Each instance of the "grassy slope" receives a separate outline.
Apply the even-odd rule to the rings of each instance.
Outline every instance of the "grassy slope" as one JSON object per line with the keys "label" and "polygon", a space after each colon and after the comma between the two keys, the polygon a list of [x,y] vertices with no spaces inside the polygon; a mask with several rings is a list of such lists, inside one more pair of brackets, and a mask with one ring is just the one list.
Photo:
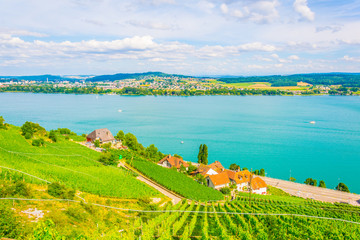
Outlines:
{"label": "grassy slope", "polygon": [[[114,167],[106,167],[96,161],[100,153],[96,152],[78,144],[61,138],[55,143],[46,142],[46,146],[42,147],[35,147],[20,134],[20,128],[11,126],[8,130],[0,130],[0,166],[12,168],[31,174],[51,182],[55,181],[59,181],[67,185],[80,190],[104,196],[109,196],[125,198],[138,198],[159,195],[156,191],[136,179],[128,174]],[[6,151],[12,151],[17,153],[11,153]]]}
{"label": "grassy slope", "polygon": [[155,163],[144,160],[133,160],[131,165],[147,176],[160,184],[173,191],[189,199],[205,201],[214,200],[221,200],[225,198],[220,192],[213,189],[200,184],[196,182],[184,174],[171,169],[166,168],[159,166]]}

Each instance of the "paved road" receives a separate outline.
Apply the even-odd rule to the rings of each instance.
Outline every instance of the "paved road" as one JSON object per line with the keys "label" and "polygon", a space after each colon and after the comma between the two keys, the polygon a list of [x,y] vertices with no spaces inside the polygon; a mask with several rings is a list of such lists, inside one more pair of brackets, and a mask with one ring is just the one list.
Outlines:
{"label": "paved road", "polygon": [[295,183],[288,181],[277,179],[266,177],[261,177],[267,184],[278,188],[283,190],[288,193],[292,195],[297,196],[304,198],[309,198],[321,201],[328,202],[337,202],[348,203],[356,206],[360,206],[360,195],[356,194],[347,193],[325,188],[316,187],[298,183]]}

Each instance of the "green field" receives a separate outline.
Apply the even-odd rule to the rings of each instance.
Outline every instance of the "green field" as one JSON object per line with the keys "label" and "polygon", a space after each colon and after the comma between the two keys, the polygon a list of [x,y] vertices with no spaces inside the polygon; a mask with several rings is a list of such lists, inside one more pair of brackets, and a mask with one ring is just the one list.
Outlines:
{"label": "green field", "polygon": [[54,182],[58,181],[78,190],[87,192],[103,196],[110,196],[124,198],[141,198],[159,195],[159,193],[136,179],[130,174],[115,167],[105,166],[96,161],[101,154],[72,141],[65,140],[65,137],[59,136],[59,140],[55,143],[48,141],[45,142],[45,146],[39,147],[32,146],[30,141],[25,139],[20,133],[20,128],[12,126],[7,130],[0,130],[0,166],[11,168],[33,175],[50,182]]}
{"label": "green field", "polygon": [[221,200],[225,197],[218,191],[200,184],[195,181],[191,178],[182,173],[180,173],[175,170],[162,167],[154,163],[144,160],[140,160],[134,159],[131,163],[133,167],[134,167],[147,176],[170,190],[175,192],[189,199],[196,200],[206,201],[213,200]]}

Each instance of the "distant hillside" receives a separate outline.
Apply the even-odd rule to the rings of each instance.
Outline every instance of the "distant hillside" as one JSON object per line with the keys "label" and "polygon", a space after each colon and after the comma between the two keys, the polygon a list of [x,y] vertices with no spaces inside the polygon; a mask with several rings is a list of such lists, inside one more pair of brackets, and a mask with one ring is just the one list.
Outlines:
{"label": "distant hillside", "polygon": [[241,77],[231,77],[227,78],[227,77],[220,78],[217,80],[227,83],[255,82],[267,82],[271,83],[276,86],[290,86],[295,84],[295,83],[300,81],[309,83],[313,85],[342,85],[348,87],[360,87],[360,73],[313,73],[311,74],[305,74],[283,75],[257,76]]}
{"label": "distant hillside", "polygon": [[189,76],[173,74],[169,74],[160,72],[146,72],[144,73],[120,73],[112,75],[103,75],[97,76],[90,78],[87,79],[87,81],[97,82],[100,81],[112,81],[128,79],[140,79],[152,77],[189,77]]}
{"label": "distant hillside", "polygon": [[32,76],[0,76],[0,81],[16,80],[20,80],[37,81],[41,82],[48,81],[54,82],[57,81],[74,81],[77,79],[70,78],[54,75],[36,75]]}

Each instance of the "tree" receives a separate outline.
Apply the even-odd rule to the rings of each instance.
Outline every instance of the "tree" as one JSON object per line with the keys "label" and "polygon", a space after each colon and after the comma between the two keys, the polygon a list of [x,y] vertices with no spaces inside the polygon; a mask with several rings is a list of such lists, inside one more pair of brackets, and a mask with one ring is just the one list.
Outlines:
{"label": "tree", "polygon": [[326,188],[325,182],[322,180],[320,180],[319,185],[319,187]]}
{"label": "tree", "polygon": [[30,136],[30,138],[32,138],[34,133],[34,128],[33,130],[32,123],[27,121],[22,125],[21,129],[22,133],[22,135],[26,136]]}
{"label": "tree", "polygon": [[261,176],[265,176],[265,171],[262,167],[262,169],[260,169],[260,171],[259,175]]}
{"label": "tree", "polygon": [[304,183],[308,185],[315,186],[317,185],[317,180],[311,178],[307,178]]}
{"label": "tree", "polygon": [[208,148],[206,144],[201,144],[199,148],[198,159],[198,163],[201,163],[207,165],[208,163]]}
{"label": "tree", "polygon": [[231,170],[235,170],[233,171],[240,169],[240,166],[234,163],[232,163],[229,168]]}
{"label": "tree", "polygon": [[153,158],[157,157],[158,149],[154,146],[156,145],[152,144],[148,146],[145,151],[147,156],[147,157],[152,158]]}
{"label": "tree", "polygon": [[5,121],[3,117],[1,115],[0,117],[0,129],[6,129],[6,124],[3,122]]}
{"label": "tree", "polygon": [[198,159],[198,163],[202,163],[202,159],[203,149],[203,145],[201,144],[199,148]]}
{"label": "tree", "polygon": [[339,183],[336,188],[337,190],[350,193],[350,192],[347,186],[343,183]]}
{"label": "tree", "polygon": [[246,167],[242,168],[242,171],[249,170],[247,169],[249,168]]}
{"label": "tree", "polygon": [[140,150],[140,147],[138,142],[136,136],[131,133],[127,133],[125,136],[125,141],[127,146],[132,150],[136,151]]}
{"label": "tree", "polygon": [[115,137],[118,141],[119,140],[124,141],[125,139],[125,135],[123,131],[121,130],[120,130]]}
{"label": "tree", "polygon": [[21,128],[22,134],[23,136],[24,134],[25,138],[30,139],[26,137],[28,137],[32,138],[36,132],[39,135],[44,135],[46,134],[46,130],[38,124],[36,123],[28,122],[28,121],[24,123]]}
{"label": "tree", "polygon": [[297,180],[293,177],[291,177],[288,179],[292,182],[295,182]]}
{"label": "tree", "polygon": [[54,130],[51,130],[49,133],[49,139],[53,141],[53,142],[57,142],[57,138],[56,133]]}

